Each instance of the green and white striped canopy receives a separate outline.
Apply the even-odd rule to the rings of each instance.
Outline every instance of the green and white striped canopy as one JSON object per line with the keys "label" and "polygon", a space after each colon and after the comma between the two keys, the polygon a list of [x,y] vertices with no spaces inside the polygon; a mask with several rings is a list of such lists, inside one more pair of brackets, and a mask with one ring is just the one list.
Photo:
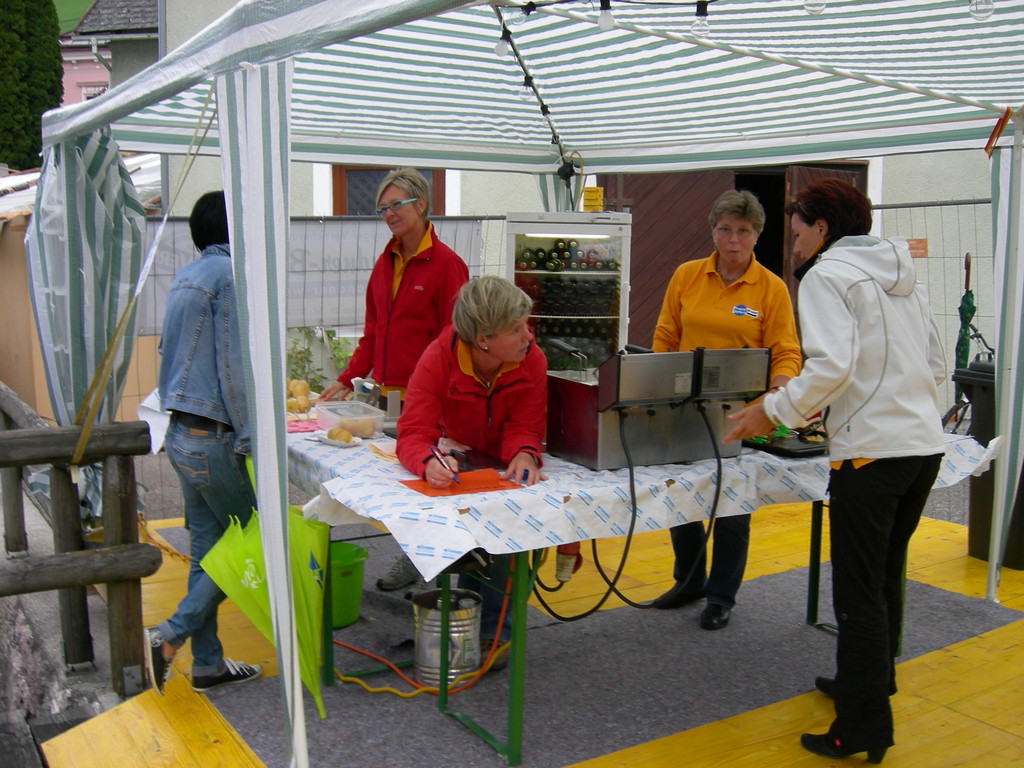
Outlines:
{"label": "green and white striped canopy", "polygon": [[[51,112],[44,123],[48,143],[100,121],[114,124],[114,137],[123,148],[176,153],[188,148],[212,88],[212,76],[241,65],[294,57],[294,83],[290,105],[292,160],[538,172],[556,170],[562,151],[580,153],[586,172],[660,171],[850,157],[943,148],[981,148],[1006,108],[1024,105],[1024,1],[995,0],[996,13],[983,22],[970,17],[967,0],[831,0],[820,15],[806,13],[803,0],[711,0],[707,38],[691,34],[696,3],[611,0],[614,29],[600,28],[598,2],[540,2],[527,16],[516,2],[469,5],[428,0],[418,2],[265,0],[244,3],[150,69],[86,105]],[[504,22],[514,51],[495,55]],[[215,122],[203,150],[216,153],[219,145]],[[520,98],[527,73],[537,90]]]}

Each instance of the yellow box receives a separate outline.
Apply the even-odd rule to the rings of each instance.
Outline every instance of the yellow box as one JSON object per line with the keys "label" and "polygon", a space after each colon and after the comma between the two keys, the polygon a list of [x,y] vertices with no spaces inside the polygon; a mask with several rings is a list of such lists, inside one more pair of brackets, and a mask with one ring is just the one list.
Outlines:
{"label": "yellow box", "polygon": [[603,187],[584,187],[583,205],[584,211],[604,211],[603,194]]}

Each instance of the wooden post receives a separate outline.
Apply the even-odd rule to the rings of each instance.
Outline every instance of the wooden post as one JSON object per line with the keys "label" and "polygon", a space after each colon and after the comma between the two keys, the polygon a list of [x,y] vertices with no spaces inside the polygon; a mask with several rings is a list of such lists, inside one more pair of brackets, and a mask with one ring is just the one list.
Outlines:
{"label": "wooden post", "polygon": [[[51,512],[55,554],[83,550],[83,543],[78,496],[67,465],[53,464],[50,472]],[[82,587],[73,587],[58,590],[58,596],[62,635],[64,646],[65,664],[72,665],[94,661],[86,597],[86,589]]]}
{"label": "wooden post", "polygon": [[[0,493],[2,497],[5,551],[9,554],[22,553],[27,552],[27,539],[24,521],[23,498],[21,490],[21,467],[5,467],[0,469]],[[11,429],[11,423],[9,417],[4,414],[0,413],[0,433]]]}
{"label": "wooden post", "polygon": [[[112,687],[122,697],[134,696],[144,690],[141,581],[137,578],[125,581],[107,583],[107,598]],[[103,462],[103,501],[104,545],[109,546],[138,543],[137,496],[133,459],[129,456],[109,456]]]}

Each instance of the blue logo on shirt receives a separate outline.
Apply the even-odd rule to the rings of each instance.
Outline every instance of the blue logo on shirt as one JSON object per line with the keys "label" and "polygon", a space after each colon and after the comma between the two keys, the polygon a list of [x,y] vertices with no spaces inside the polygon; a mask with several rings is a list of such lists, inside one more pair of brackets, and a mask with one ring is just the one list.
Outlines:
{"label": "blue logo on shirt", "polygon": [[755,319],[759,317],[759,311],[741,304],[742,305],[735,305],[732,309],[732,314],[738,317],[744,317],[742,316],[750,317]]}

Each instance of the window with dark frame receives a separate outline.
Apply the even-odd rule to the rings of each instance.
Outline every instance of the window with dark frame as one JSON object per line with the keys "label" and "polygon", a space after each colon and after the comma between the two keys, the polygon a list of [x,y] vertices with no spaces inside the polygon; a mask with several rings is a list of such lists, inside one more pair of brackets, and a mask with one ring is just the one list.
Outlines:
{"label": "window with dark frame", "polygon": [[[374,168],[334,165],[332,169],[333,207],[333,215],[374,215],[378,187],[392,168]],[[445,214],[445,170],[418,169],[428,180],[431,195],[429,215],[440,216]]]}

